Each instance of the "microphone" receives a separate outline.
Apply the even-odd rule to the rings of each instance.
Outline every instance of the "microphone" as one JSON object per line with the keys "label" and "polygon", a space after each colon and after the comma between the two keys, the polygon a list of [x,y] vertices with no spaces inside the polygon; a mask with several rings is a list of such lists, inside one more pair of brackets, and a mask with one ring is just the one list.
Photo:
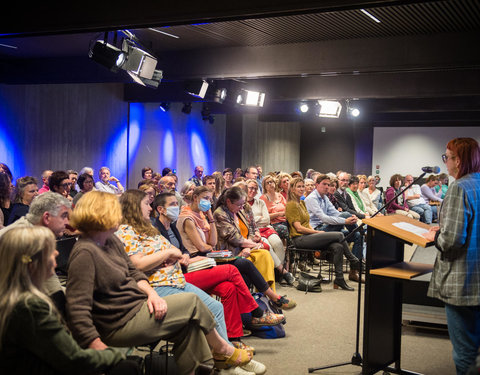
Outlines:
{"label": "microphone", "polygon": [[429,173],[433,173],[436,174],[440,173],[440,167],[436,166],[432,167],[428,166],[421,168],[423,172]]}

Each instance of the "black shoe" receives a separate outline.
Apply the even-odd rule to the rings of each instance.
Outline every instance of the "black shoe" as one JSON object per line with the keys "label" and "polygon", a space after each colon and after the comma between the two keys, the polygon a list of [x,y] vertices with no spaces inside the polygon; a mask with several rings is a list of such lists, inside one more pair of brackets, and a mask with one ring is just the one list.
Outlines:
{"label": "black shoe", "polygon": [[288,285],[293,286],[295,281],[295,279],[293,275],[289,272],[285,272],[287,273],[283,274],[283,280],[285,280],[286,281]]}
{"label": "black shoe", "polygon": [[338,289],[340,288],[344,290],[353,291],[354,291],[354,288],[350,287],[345,281],[344,279],[335,279],[334,282],[334,289]]}

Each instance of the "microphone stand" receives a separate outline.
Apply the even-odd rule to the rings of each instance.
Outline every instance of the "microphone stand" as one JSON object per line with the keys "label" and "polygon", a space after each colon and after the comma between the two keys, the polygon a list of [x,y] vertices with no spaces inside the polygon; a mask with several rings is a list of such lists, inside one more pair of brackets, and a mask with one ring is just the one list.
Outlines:
{"label": "microphone stand", "polygon": [[[362,282],[361,283],[362,273],[362,261],[360,261],[359,264],[358,292],[357,297],[357,307],[356,330],[356,346],[355,351],[350,361],[341,363],[328,365],[320,367],[313,368],[309,368],[308,371],[310,373],[321,370],[331,368],[339,367],[343,366],[350,365],[362,366],[363,360],[361,355],[359,351],[360,331],[361,296]],[[388,206],[407,190],[425,176],[427,172],[424,172],[411,183],[402,189],[391,199],[387,202],[375,213],[370,217],[372,218],[374,217]],[[363,222],[353,230],[345,237],[343,241],[348,241],[355,233],[359,231],[363,228],[365,224]]]}

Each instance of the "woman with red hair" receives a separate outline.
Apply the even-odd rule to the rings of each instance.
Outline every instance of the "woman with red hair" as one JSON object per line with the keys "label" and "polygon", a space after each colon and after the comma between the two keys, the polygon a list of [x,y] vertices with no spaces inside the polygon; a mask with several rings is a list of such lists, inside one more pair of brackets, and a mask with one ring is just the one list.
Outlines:
{"label": "woman with red hair", "polygon": [[441,156],[449,173],[455,180],[449,187],[440,208],[439,219],[439,226],[433,228],[424,236],[429,240],[434,242],[439,251],[432,275],[428,295],[442,300],[445,304],[449,334],[453,345],[453,357],[458,374],[465,374],[479,352],[480,344],[480,148],[478,142],[471,138],[457,138],[452,140],[447,144],[446,153]]}

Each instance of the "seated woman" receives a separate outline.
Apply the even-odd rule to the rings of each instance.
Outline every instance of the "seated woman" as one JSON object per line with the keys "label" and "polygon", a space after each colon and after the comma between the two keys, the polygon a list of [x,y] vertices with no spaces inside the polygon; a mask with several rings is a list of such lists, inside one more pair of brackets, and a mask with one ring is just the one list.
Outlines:
{"label": "seated woman", "polygon": [[228,189],[228,188],[232,187],[233,183],[233,170],[230,168],[225,168],[222,173],[222,174],[224,181],[224,189]]}
{"label": "seated woman", "polygon": [[315,188],[315,183],[312,179],[308,178],[307,177],[304,181],[305,185],[305,192],[301,199],[304,200]]}
{"label": "seated woman", "polygon": [[291,180],[291,176],[288,173],[282,172],[277,175],[277,184],[276,189],[279,193],[281,195],[287,200],[288,198],[288,192]]}
{"label": "seated woman", "polygon": [[306,249],[321,250],[326,248],[333,253],[333,262],[335,269],[334,289],[355,290],[345,282],[343,274],[343,254],[349,260],[352,270],[359,270],[359,261],[350,251],[345,241],[343,241],[344,235],[340,232],[326,232],[314,230],[310,225],[310,218],[304,201],[300,199],[304,192],[304,183],[302,178],[294,178],[291,183],[289,193],[289,198],[286,209],[286,215],[290,228],[290,233],[293,242],[296,247]]}
{"label": "seated woman", "polygon": [[377,188],[377,179],[373,176],[368,176],[367,181],[368,190],[367,188],[366,188],[362,190],[362,194],[369,197],[373,204],[377,209],[378,211],[382,206],[382,192],[378,189]]}
{"label": "seated woman", "polygon": [[[188,196],[190,196],[189,194],[194,190],[196,186],[194,182],[192,181],[186,181],[183,186],[180,192],[182,199],[185,203],[185,204],[189,204],[192,203],[188,201]],[[184,197],[188,194],[187,198]]]}
{"label": "seated woman", "polygon": [[[221,298],[225,313],[225,319],[228,337],[236,347],[243,346],[239,338],[243,335],[242,322],[240,313],[252,312],[252,324],[255,326],[279,324],[285,318],[280,314],[266,314],[257,305],[237,268],[229,264],[224,264],[208,269],[185,273],[185,280],[203,290],[209,294],[213,294]],[[156,197],[153,208],[158,212],[159,216],[154,225],[165,238],[169,239],[172,244],[186,254],[187,261],[192,264],[205,259],[192,244],[189,238],[194,238],[193,242],[203,245],[201,242],[205,241],[205,235],[209,237],[210,242],[216,235],[216,229],[211,237],[208,229],[216,227],[209,224],[214,221],[208,204],[211,193],[204,185],[196,188],[191,199],[193,208],[183,205],[181,214],[178,218],[178,203],[173,193],[163,193]],[[185,234],[185,231],[192,234],[186,238],[190,248],[195,250],[191,253],[184,247],[181,235],[177,228],[177,224]],[[202,228],[201,233],[198,228]]]}
{"label": "seated woman", "polygon": [[54,171],[50,176],[48,180],[48,184],[51,191],[58,193],[73,202],[73,198],[70,195],[70,191],[72,187],[72,183],[67,172],[63,171]]}
{"label": "seated woman", "polygon": [[[367,186],[367,177],[364,175],[358,175],[357,178],[359,179],[358,188],[358,192],[361,198],[364,205],[365,211],[367,213],[371,216],[372,216],[377,213],[378,209],[375,203],[373,203],[371,199],[369,194],[367,194],[368,189]],[[375,216],[383,216],[382,213],[379,213]],[[355,206],[355,201],[354,204]]]}
{"label": "seated woman", "polygon": [[274,177],[268,174],[264,179],[262,184],[264,194],[259,198],[264,201],[266,205],[270,218],[270,222],[273,227],[281,239],[288,241],[290,238],[285,216],[286,199],[281,194],[276,191],[276,181]]}
{"label": "seated woman", "polygon": [[104,347],[105,350],[83,349],[75,341],[62,324],[60,315],[52,302],[43,291],[43,284],[55,271],[57,251],[55,249],[55,239],[53,233],[47,228],[40,226],[20,226],[5,233],[0,240],[0,373],[5,374],[81,374],[106,372],[123,360],[123,355],[115,349]]}
{"label": "seated woman", "polygon": [[38,191],[37,180],[33,177],[27,176],[19,178],[16,182],[14,203],[11,210],[7,224],[7,225],[11,224],[17,220],[21,217],[26,215],[29,211],[29,207],[34,198],[38,195]]}
{"label": "seated woman", "polygon": [[[409,209],[407,202],[405,198],[405,194],[404,192],[390,203],[386,208],[387,214],[398,214],[410,217],[411,218],[419,220],[421,215]],[[403,177],[399,174],[393,174],[390,179],[390,187],[386,190],[385,195],[385,199],[387,203],[394,198],[400,191],[403,184]]]}
{"label": "seated woman", "polygon": [[175,344],[173,350],[179,374],[191,374],[201,364],[211,359],[213,355],[217,367],[246,365],[251,359],[245,350],[236,349],[221,337],[215,329],[215,320],[208,309],[194,293],[185,293],[161,298],[150,285],[146,276],[133,265],[126,253],[123,244],[114,234],[122,219],[121,207],[117,197],[113,194],[93,190],[78,201],[69,223],[83,234],[75,245],[70,256],[66,294],[68,323],[73,334],[81,346],[97,349],[106,349],[105,343],[115,346],[130,346],[143,345],[162,339],[167,339]]}
{"label": "seated woman", "polygon": [[92,176],[88,173],[84,173],[79,176],[77,182],[80,190],[75,196],[72,203],[73,207],[75,206],[78,201],[82,196],[88,192],[93,190],[94,185],[94,181]]}
{"label": "seated woman", "polygon": [[231,250],[234,255],[239,256],[231,263],[237,267],[244,278],[247,285],[253,284],[258,291],[264,294],[280,307],[287,310],[295,307],[296,303],[292,300],[281,297],[275,293],[273,261],[269,252],[265,250],[259,250],[260,245],[249,238],[249,224],[245,216],[241,211],[245,203],[246,195],[244,191],[238,187],[233,187],[224,191],[218,201],[214,216],[218,238],[218,248]]}
{"label": "seated woman", "polygon": [[0,172],[0,229],[4,227],[8,223],[8,219],[12,208],[10,197],[11,198],[12,187],[10,178],[6,173]]}
{"label": "seated woman", "polygon": [[270,252],[274,262],[274,266],[278,271],[281,276],[289,285],[293,285],[295,279],[291,273],[287,271],[288,267],[284,267],[285,257],[285,248],[282,241],[275,230],[270,224],[270,217],[265,202],[262,200],[255,198],[258,191],[258,184],[255,180],[251,179],[246,181],[247,189],[247,201],[248,205],[245,206],[245,211],[250,212],[253,223],[259,230],[259,234],[265,239],[270,248]]}

